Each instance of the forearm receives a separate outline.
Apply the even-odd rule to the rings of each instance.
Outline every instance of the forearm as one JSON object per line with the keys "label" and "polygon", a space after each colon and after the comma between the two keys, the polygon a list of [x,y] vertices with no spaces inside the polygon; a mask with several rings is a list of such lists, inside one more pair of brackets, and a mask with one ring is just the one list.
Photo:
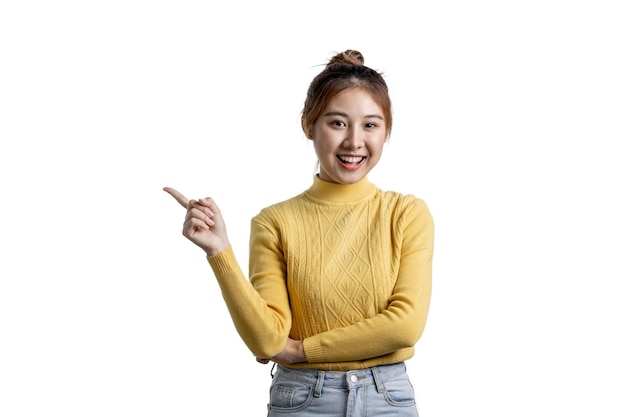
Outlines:
{"label": "forearm", "polygon": [[281,351],[285,345],[291,325],[291,318],[286,295],[276,291],[265,293],[266,299],[262,297],[244,275],[235,258],[234,251],[230,248],[214,256],[206,257],[213,270],[220,287],[223,297],[239,335],[254,355],[261,357],[271,357]]}
{"label": "forearm", "polygon": [[425,300],[413,313],[408,313],[397,307],[393,307],[371,318],[363,320],[350,326],[330,330],[305,339],[303,342],[304,352],[309,363],[360,361],[386,355],[401,349],[414,346],[422,334],[425,327],[428,309],[428,301]]}

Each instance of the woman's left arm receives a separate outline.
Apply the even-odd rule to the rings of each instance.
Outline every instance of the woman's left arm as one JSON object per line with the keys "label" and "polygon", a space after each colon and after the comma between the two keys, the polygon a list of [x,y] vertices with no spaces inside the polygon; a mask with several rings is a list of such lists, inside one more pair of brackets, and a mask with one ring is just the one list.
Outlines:
{"label": "woman's left arm", "polygon": [[308,363],[327,362],[338,362],[364,360],[392,353],[398,350],[414,346],[424,331],[430,303],[432,284],[432,264],[434,241],[434,224],[430,211],[423,201],[410,196],[402,213],[398,218],[398,224],[401,235],[400,261],[396,284],[386,309],[379,314],[346,327],[333,329],[308,338],[303,341],[304,352]]}

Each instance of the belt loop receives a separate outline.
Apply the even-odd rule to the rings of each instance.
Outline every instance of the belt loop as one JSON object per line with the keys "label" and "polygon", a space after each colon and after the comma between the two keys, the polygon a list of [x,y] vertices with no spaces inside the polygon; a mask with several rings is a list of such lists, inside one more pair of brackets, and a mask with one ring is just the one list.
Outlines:
{"label": "belt loop", "polygon": [[383,392],[383,385],[382,385],[378,371],[378,367],[375,366],[371,368],[371,369],[376,387],[377,391],[379,394]]}
{"label": "belt loop", "polygon": [[318,373],[317,381],[315,387],[314,396],[316,397],[320,397],[323,385],[323,383],[325,375],[325,371],[324,371],[319,370]]}

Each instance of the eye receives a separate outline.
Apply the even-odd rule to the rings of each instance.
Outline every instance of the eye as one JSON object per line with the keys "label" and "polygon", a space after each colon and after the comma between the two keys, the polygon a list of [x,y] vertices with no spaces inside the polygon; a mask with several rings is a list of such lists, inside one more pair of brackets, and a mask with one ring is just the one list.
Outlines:
{"label": "eye", "polygon": [[365,124],[365,128],[370,129],[374,128],[378,126],[376,123],[372,123],[370,122]]}
{"label": "eye", "polygon": [[333,120],[335,121],[331,121],[330,124],[337,127],[345,127],[346,125],[343,121],[337,120]]}

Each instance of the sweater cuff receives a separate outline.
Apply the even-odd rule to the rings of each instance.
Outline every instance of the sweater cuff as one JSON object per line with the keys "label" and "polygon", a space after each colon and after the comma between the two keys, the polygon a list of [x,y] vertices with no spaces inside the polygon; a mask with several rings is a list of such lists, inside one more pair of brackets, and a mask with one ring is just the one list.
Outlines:
{"label": "sweater cuff", "polygon": [[308,363],[319,363],[324,361],[324,354],[322,346],[309,338],[303,340],[303,347],[306,358]]}
{"label": "sweater cuff", "polygon": [[217,254],[210,256],[205,257],[215,273],[228,273],[233,271],[233,265],[237,265],[236,259],[231,245],[228,248],[221,252]]}

